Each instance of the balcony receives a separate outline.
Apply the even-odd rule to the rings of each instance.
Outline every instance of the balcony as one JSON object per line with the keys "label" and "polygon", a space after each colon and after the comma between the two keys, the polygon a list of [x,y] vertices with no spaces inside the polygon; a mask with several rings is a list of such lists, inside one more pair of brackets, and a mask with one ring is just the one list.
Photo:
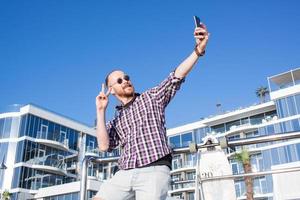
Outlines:
{"label": "balcony", "polygon": [[300,68],[299,68],[297,69],[296,69],[283,73],[270,77],[268,77],[268,80],[270,92],[274,92],[275,91],[280,90],[294,86],[300,84]]}
{"label": "balcony", "polygon": [[192,161],[187,161],[177,160],[173,160],[172,163],[172,167],[171,174],[180,172],[185,171],[192,171],[196,169],[196,163]]}
{"label": "balcony", "polygon": [[277,75],[268,78],[269,87],[270,95],[271,100],[275,100],[288,96],[298,93],[299,93],[300,89],[300,68],[293,70]]}
{"label": "balcony", "polygon": [[89,146],[88,145],[86,151],[85,155],[88,156],[99,157],[101,153],[99,149],[100,148],[96,148]]}
{"label": "balcony", "polygon": [[51,155],[47,155],[40,157],[38,157],[31,159],[26,162],[26,164],[29,164],[31,168],[32,168],[56,174],[65,176],[66,174],[67,176],[67,166],[65,162],[64,164],[64,158],[59,158],[59,156],[55,154],[49,154]]}
{"label": "balcony", "polygon": [[45,133],[38,131],[37,134],[37,139],[36,137],[35,141],[41,144],[62,150],[67,151],[69,150],[69,140],[65,138],[59,138],[52,140],[47,138]]}
{"label": "balcony", "polygon": [[72,162],[74,163],[71,163],[71,165],[67,166],[67,170],[76,170],[77,166],[76,162]]}
{"label": "balcony", "polygon": [[182,192],[195,191],[195,180],[184,180],[180,181],[173,181],[173,183],[171,185],[172,190],[168,192],[170,193],[168,194],[180,193]]}

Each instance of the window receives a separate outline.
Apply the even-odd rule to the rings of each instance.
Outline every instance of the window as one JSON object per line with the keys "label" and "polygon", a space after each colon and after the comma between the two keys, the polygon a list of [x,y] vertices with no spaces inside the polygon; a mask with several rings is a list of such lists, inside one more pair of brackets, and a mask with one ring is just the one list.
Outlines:
{"label": "window", "polygon": [[48,126],[42,124],[41,127],[41,129],[39,133],[41,134],[38,134],[38,138],[46,139],[47,138],[48,130]]}
{"label": "window", "polygon": [[242,125],[241,124],[240,120],[235,120],[237,121],[234,121],[226,123],[226,131],[228,131],[235,127],[240,126],[238,125]]}
{"label": "window", "polygon": [[181,144],[180,139],[180,135],[176,135],[178,136],[174,136],[170,137],[169,141],[170,145],[172,148],[176,148],[180,147],[180,142]]}
{"label": "window", "polygon": [[263,119],[264,119],[264,114],[257,114],[259,115],[251,116],[250,119],[250,123],[254,125],[257,124],[261,124]]}
{"label": "window", "polygon": [[238,164],[236,163],[231,163],[231,166],[233,174],[238,174],[239,172],[238,168]]}
{"label": "window", "polygon": [[10,132],[11,128],[12,118],[3,118],[1,119],[0,120],[0,139],[3,138],[9,138],[10,136]]}
{"label": "window", "polygon": [[90,140],[88,145],[88,149],[91,150],[95,149],[95,145],[94,141]]}
{"label": "window", "polygon": [[241,124],[249,124],[250,122],[249,118],[248,117],[246,118],[241,119]]}
{"label": "window", "polygon": [[180,155],[175,155],[174,157],[173,155],[172,164],[172,169],[174,170],[182,167],[182,165],[181,160],[182,162]]}
{"label": "window", "polygon": [[196,154],[194,153],[190,153],[186,154],[186,165],[190,167],[196,166],[196,160],[197,162],[196,158]]}
{"label": "window", "polygon": [[186,175],[186,179],[189,180],[195,180],[195,175],[196,177],[195,172],[187,172]]}
{"label": "window", "polygon": [[64,131],[60,131],[60,137],[59,142],[64,143],[66,138],[66,132]]}
{"label": "window", "polygon": [[211,127],[211,131],[217,133],[224,133],[225,131],[225,125],[224,124],[220,124],[220,125],[213,126]]}
{"label": "window", "polygon": [[188,133],[181,135],[182,147],[186,147],[189,146],[190,142],[194,141],[193,140],[193,138],[192,133]]}
{"label": "window", "polygon": [[194,200],[194,192],[188,192],[187,197],[188,195],[188,200]]}
{"label": "window", "polygon": [[240,139],[240,134],[234,134],[236,135],[229,136],[228,139],[230,141],[236,140]]}
{"label": "window", "polygon": [[235,189],[237,198],[238,197],[240,197],[242,192],[241,193],[241,189],[240,182],[236,182],[238,183],[235,183]]}

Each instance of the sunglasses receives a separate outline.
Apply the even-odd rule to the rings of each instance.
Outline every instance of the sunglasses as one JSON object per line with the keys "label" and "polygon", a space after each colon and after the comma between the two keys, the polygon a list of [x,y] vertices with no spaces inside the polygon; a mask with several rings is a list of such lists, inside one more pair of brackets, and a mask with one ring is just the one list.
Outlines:
{"label": "sunglasses", "polygon": [[130,80],[130,77],[128,75],[124,75],[123,78],[118,78],[116,82],[109,87],[111,87],[116,84],[122,84],[123,82],[123,80],[128,81]]}

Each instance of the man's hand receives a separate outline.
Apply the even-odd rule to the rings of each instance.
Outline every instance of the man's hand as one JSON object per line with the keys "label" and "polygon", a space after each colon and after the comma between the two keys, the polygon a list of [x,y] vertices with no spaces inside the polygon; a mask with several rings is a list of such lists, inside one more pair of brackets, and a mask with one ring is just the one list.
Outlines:
{"label": "man's hand", "polygon": [[200,25],[200,27],[196,27],[194,33],[194,37],[196,41],[196,47],[198,51],[200,54],[204,54],[207,43],[209,38],[209,34],[206,27],[202,22]]}
{"label": "man's hand", "polygon": [[103,83],[102,85],[102,89],[98,96],[96,98],[96,107],[97,111],[104,110],[107,108],[108,102],[108,97],[111,91],[111,89],[110,87],[106,93],[105,92],[105,87]]}

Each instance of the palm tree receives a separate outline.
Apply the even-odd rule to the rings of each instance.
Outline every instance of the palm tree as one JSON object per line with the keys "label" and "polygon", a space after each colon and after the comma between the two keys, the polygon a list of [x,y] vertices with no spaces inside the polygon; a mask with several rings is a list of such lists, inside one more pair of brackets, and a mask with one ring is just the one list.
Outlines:
{"label": "palm tree", "polygon": [[2,194],[2,200],[9,200],[11,195],[8,190],[5,190]]}
{"label": "palm tree", "polygon": [[[252,172],[252,168],[251,163],[250,156],[249,152],[245,149],[244,148],[241,152],[237,153],[235,153],[234,158],[238,161],[242,163],[245,175]],[[253,182],[252,177],[248,176],[245,176],[244,179],[246,187],[246,199],[249,200],[254,200],[253,194],[254,196],[253,186]]]}
{"label": "palm tree", "polygon": [[257,87],[256,94],[258,98],[259,96],[261,103],[265,102],[265,98],[268,93],[269,95],[269,91],[267,87],[260,86],[258,89]]}

